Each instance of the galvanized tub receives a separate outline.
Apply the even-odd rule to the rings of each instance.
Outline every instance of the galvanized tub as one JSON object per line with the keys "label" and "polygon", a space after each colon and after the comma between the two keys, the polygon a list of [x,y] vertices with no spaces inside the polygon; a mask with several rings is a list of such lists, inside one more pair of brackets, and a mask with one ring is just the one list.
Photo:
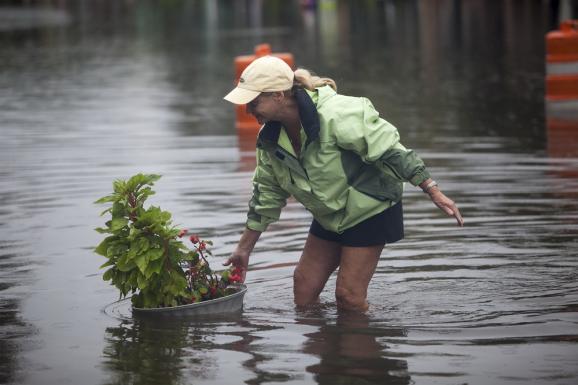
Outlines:
{"label": "galvanized tub", "polygon": [[244,284],[231,285],[231,287],[239,288],[237,292],[220,298],[189,304],[171,307],[157,308],[132,308],[133,312],[139,315],[156,315],[179,316],[199,316],[215,314],[224,314],[238,312],[242,310],[244,296],[248,287]]}

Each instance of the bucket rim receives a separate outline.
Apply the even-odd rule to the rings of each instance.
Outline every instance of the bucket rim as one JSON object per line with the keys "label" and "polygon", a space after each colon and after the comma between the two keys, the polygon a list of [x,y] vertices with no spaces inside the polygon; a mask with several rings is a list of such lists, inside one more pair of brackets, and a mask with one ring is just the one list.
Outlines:
{"label": "bucket rim", "polygon": [[228,286],[231,287],[238,288],[239,290],[232,294],[210,300],[187,304],[175,306],[158,308],[140,308],[132,306],[133,311],[141,313],[173,312],[187,309],[186,310],[200,307],[204,307],[215,304],[232,300],[245,294],[248,288],[245,284],[236,284]]}

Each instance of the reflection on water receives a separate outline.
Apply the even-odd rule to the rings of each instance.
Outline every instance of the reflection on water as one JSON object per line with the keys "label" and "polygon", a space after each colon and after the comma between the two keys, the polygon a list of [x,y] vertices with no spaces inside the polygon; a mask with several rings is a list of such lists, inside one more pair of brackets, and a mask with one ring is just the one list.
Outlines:
{"label": "reflection on water", "polygon": [[[388,347],[378,342],[378,338],[405,337],[407,332],[402,328],[377,326],[370,325],[371,319],[367,315],[354,313],[340,312],[332,305],[320,305],[305,311],[278,313],[275,322],[253,318],[250,314],[242,316],[222,316],[217,318],[189,320],[145,317],[121,322],[118,326],[106,328],[103,367],[113,375],[106,384],[174,384],[187,383],[193,380],[205,383],[261,383],[269,381],[313,381],[320,384],[351,383],[378,384],[411,384],[406,360],[385,357],[384,351]],[[291,361],[311,363],[303,368],[292,367]],[[220,367],[222,362],[229,362],[225,371]],[[296,337],[297,341],[287,342]]]}
{"label": "reflection on water", "polygon": [[[34,326],[22,319],[20,312],[20,304],[24,290],[17,287],[30,279],[31,262],[27,258],[23,244],[5,239],[0,239],[0,383],[9,383],[15,381],[14,369],[19,367],[18,354],[22,348],[20,340],[34,333]],[[7,224],[0,222],[0,230]]]}
{"label": "reflection on water", "polygon": [[218,348],[210,341],[214,336],[211,330],[215,328],[210,324],[200,324],[196,325],[182,320],[164,320],[155,318],[122,322],[119,326],[106,329],[105,340],[107,345],[103,352],[103,367],[113,375],[106,383],[113,384],[170,384],[189,383],[193,379],[213,378],[217,369],[215,360],[205,353]]}
{"label": "reflection on water", "polygon": [[114,377],[107,383],[114,384],[128,384],[161,383],[174,384],[179,383],[181,360],[182,355],[181,351],[188,342],[185,337],[187,336],[187,330],[179,325],[170,325],[173,327],[167,329],[163,323],[153,324],[138,322],[125,322],[117,327],[107,328],[105,339],[108,345],[103,352],[103,365],[108,371],[112,372]]}
{"label": "reflection on water", "polygon": [[411,384],[407,369],[407,361],[400,359],[385,358],[383,351],[387,347],[377,342],[377,337],[405,337],[406,331],[401,328],[384,328],[370,327],[370,318],[364,314],[340,312],[335,322],[328,321],[326,315],[320,314],[315,318],[310,318],[312,314],[306,314],[301,318],[295,319],[298,324],[318,326],[319,330],[304,335],[309,339],[303,344],[303,352],[320,357],[320,362],[306,368],[307,372],[314,373],[316,382],[320,384],[333,384],[341,382],[349,383],[380,384]]}
{"label": "reflection on water", "polygon": [[[566,129],[561,136],[545,129],[543,35],[564,7],[563,2],[395,1],[356,2],[341,0],[320,0],[315,7],[300,7],[300,1],[79,1],[12,1],[10,8],[0,7],[0,267],[0,383],[34,384],[131,384],[394,383],[574,384],[578,378],[578,261],[578,160],[571,150],[578,134]],[[233,250],[244,222],[254,160],[254,137],[236,135],[233,108],[220,99],[232,86],[234,55],[251,53],[255,44],[269,42],[275,50],[292,52],[299,64],[336,79],[342,93],[368,96],[385,117],[399,127],[403,142],[420,153],[445,191],[460,204],[468,226],[458,229],[410,186],[404,198],[406,239],[385,249],[368,292],[372,310],[365,316],[337,312],[334,303],[335,278],[331,277],[319,307],[300,312],[292,305],[292,273],[312,218],[295,201],[289,201],[280,221],[264,234],[252,258],[243,315],[216,320],[157,320],[133,318],[126,302],[116,302],[117,292],[101,280],[100,258],[91,251],[101,238],[92,229],[102,224],[93,201],[109,191],[112,180],[145,171],[163,174],[152,202],[173,213],[175,222],[215,241],[215,267]]]}

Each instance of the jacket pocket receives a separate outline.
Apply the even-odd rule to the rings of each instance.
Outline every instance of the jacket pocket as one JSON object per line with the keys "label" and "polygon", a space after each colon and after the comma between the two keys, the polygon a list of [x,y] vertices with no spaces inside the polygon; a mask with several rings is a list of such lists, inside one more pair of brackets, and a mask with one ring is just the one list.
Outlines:
{"label": "jacket pocket", "polygon": [[358,191],[363,193],[375,199],[382,201],[389,201],[398,202],[401,198],[403,190],[403,183],[394,176],[378,168],[372,164],[365,163],[360,159],[358,155],[350,151],[342,151],[341,158],[343,169],[346,175],[347,179],[349,185]]}
{"label": "jacket pocket", "polygon": [[367,165],[367,163],[351,181],[351,186],[357,190],[380,201],[390,201],[397,202],[401,200],[403,189],[403,183],[393,176],[386,174],[372,165]]}

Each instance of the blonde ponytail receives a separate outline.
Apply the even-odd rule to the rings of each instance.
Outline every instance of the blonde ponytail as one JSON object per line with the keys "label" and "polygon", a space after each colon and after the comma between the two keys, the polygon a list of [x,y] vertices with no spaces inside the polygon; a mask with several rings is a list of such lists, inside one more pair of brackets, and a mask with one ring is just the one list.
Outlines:
{"label": "blonde ponytail", "polygon": [[311,91],[315,90],[315,88],[324,86],[328,85],[336,91],[337,91],[337,87],[335,81],[332,79],[319,77],[312,74],[307,70],[302,68],[298,68],[294,73],[295,75],[294,82],[294,86],[307,89]]}

